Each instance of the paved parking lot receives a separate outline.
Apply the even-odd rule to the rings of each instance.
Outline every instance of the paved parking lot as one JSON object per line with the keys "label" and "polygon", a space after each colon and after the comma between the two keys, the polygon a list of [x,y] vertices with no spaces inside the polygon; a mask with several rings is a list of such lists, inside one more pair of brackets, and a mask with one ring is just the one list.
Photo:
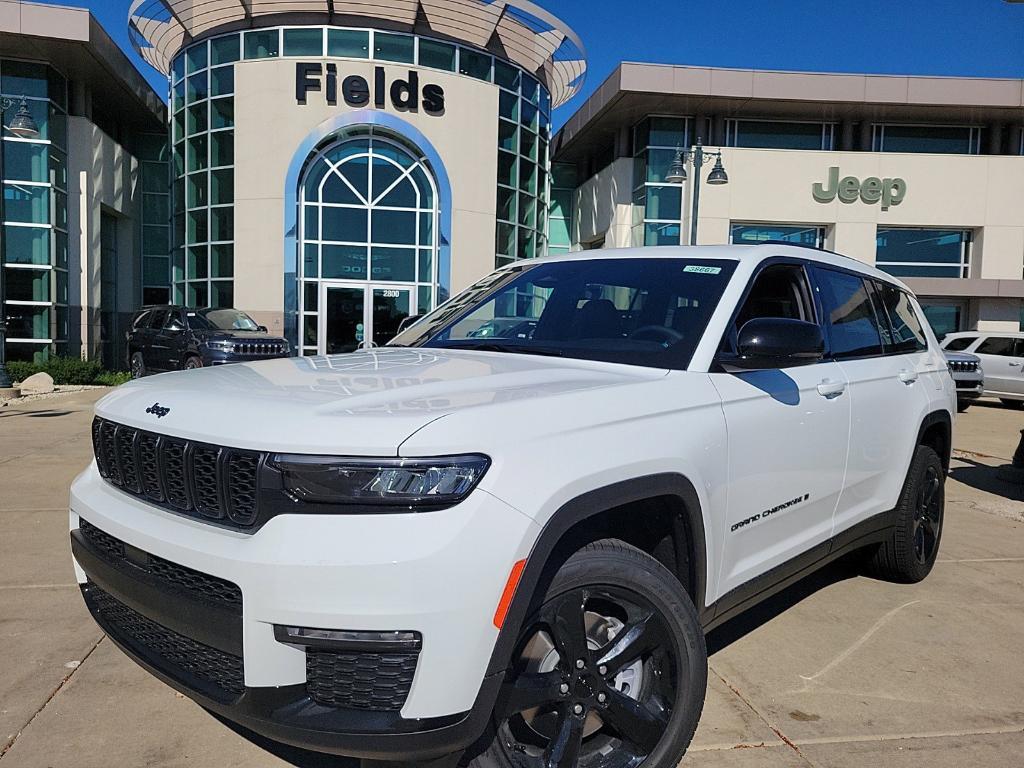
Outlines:
{"label": "paved parking lot", "polygon": [[[840,563],[793,587],[753,612],[710,635],[711,675],[704,717],[684,766],[707,768],[894,766],[1021,766],[1024,757],[1024,490],[996,480],[994,467],[1009,462],[1024,424],[1024,414],[983,402],[960,418],[956,438],[957,456],[947,488],[947,521],[939,564],[922,586],[898,586],[872,581]],[[190,702],[141,671],[106,640],[86,613],[74,582],[67,546],[67,488],[89,459],[91,406],[101,392],[84,392],[0,409],[0,760],[3,768],[94,768],[154,766],[280,767],[290,764],[242,740]]]}

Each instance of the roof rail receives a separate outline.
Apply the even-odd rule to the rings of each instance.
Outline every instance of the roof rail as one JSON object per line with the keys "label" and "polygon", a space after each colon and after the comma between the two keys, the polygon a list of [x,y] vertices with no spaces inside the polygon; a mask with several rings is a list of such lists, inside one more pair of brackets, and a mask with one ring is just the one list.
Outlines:
{"label": "roof rail", "polygon": [[860,264],[864,263],[845,254],[817,246],[804,243],[793,242],[782,240],[769,240],[757,243],[757,245],[783,245],[806,249],[824,253],[851,260],[856,261]]}

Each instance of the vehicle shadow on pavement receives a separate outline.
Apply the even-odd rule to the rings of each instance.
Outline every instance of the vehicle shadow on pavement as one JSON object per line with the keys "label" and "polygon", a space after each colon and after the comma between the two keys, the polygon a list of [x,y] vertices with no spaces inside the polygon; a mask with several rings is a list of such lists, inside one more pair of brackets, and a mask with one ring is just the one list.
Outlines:
{"label": "vehicle shadow on pavement", "polygon": [[956,466],[951,469],[949,475],[952,479],[978,490],[1015,501],[1024,501],[1024,486],[1000,479],[997,475],[999,467],[990,466],[968,458],[958,456],[956,461],[967,466]]}
{"label": "vehicle shadow on pavement", "polygon": [[846,580],[864,575],[859,560],[863,560],[863,554],[855,552],[822,568],[755,606],[746,610],[742,614],[713,630],[706,636],[707,652],[709,658],[780,615],[820,590]]}
{"label": "vehicle shadow on pavement", "polygon": [[297,768],[358,768],[362,765],[362,761],[356,758],[351,758],[310,751],[273,741],[220,716],[213,712],[206,710],[209,715],[248,741],[285,762]]}

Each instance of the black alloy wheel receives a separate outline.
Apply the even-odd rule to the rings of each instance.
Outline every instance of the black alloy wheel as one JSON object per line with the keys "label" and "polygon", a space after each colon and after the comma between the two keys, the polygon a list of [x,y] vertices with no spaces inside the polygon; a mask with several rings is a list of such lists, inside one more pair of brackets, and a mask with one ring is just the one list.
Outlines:
{"label": "black alloy wheel", "polygon": [[185,359],[184,370],[192,370],[204,367],[201,359],[195,356],[190,356]]}
{"label": "black alloy wheel", "polygon": [[941,489],[942,482],[939,473],[935,466],[928,466],[922,479],[917,499],[917,514],[913,520],[912,538],[914,553],[917,562],[923,566],[927,565],[933,558],[940,536],[942,520]]}
{"label": "black alloy wheel", "polygon": [[643,763],[652,766],[675,766],[689,744],[702,708],[706,685],[706,652],[696,613],[676,578],[651,557],[620,542],[609,540],[593,544],[572,557],[559,573],[542,604],[521,630],[514,659],[495,711],[493,741],[484,760],[474,761],[473,766],[514,766],[518,768],[635,768]]}

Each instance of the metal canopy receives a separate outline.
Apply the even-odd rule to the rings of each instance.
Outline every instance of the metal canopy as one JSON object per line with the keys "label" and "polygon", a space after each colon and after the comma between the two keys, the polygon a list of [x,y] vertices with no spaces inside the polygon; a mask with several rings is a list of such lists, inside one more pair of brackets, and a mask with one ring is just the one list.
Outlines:
{"label": "metal canopy", "polygon": [[128,13],[131,41],[144,60],[166,74],[175,55],[194,40],[225,32],[290,23],[300,24],[337,23],[343,18],[346,24],[384,22],[387,29],[399,29],[456,40],[475,47],[488,50],[536,75],[549,88],[555,107],[571,99],[582,85],[587,66],[585,50],[578,36],[559,19],[528,0],[133,0]]}

